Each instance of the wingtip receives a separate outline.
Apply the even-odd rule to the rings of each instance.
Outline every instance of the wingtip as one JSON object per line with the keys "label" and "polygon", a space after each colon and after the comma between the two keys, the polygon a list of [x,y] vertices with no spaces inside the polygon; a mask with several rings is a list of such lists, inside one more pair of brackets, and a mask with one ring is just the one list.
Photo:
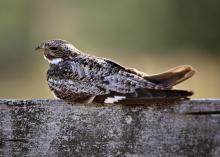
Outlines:
{"label": "wingtip", "polygon": [[197,72],[197,70],[190,65],[183,65],[182,68],[182,72],[184,72],[185,73],[184,78],[183,80],[179,82],[179,83],[184,81],[185,80],[189,79],[190,78],[196,74]]}
{"label": "wingtip", "polygon": [[185,73],[184,78],[185,76],[185,80],[191,77],[197,73],[197,70],[190,65],[182,65],[175,68],[178,69],[173,71],[176,72],[180,72]]}
{"label": "wingtip", "polygon": [[190,65],[181,65],[176,67],[175,67],[167,71],[173,72],[177,72],[176,73],[184,71],[187,72],[192,72],[190,73],[194,74],[198,71]]}
{"label": "wingtip", "polygon": [[169,89],[178,84],[192,77],[197,71],[190,65],[181,65],[176,67],[175,67],[164,72],[159,74],[154,75],[146,76],[144,78],[156,84],[162,85],[165,89]]}

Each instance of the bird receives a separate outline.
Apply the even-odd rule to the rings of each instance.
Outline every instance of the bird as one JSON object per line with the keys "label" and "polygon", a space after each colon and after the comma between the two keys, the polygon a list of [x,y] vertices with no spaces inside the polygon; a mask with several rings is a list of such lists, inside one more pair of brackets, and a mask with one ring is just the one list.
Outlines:
{"label": "bird", "polygon": [[131,103],[134,104],[144,104],[150,102],[159,102],[180,101],[189,99],[193,95],[192,91],[173,89],[174,86],[186,80],[194,75],[196,71],[191,65],[184,65],[178,66],[161,73],[150,75],[133,68],[127,68],[112,60],[94,56],[79,50],[68,41],[60,39],[53,39],[40,43],[34,50],[41,50],[45,59],[49,62],[49,68],[47,72],[47,82],[51,91],[52,91],[56,98],[61,99],[69,103],[82,103],[127,104]]}

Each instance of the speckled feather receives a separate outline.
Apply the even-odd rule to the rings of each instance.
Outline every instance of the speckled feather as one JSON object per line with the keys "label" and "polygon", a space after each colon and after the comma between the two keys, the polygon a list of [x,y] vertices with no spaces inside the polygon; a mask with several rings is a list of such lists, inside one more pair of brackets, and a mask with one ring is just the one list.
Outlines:
{"label": "speckled feather", "polygon": [[[182,81],[190,77],[194,74],[186,75],[193,71],[191,68],[187,70],[186,69],[190,67],[171,69],[173,70],[168,72],[161,75],[149,76],[146,74],[135,69],[129,69],[122,66],[110,60],[103,58],[92,56],[82,52],[77,49],[71,44],[64,40],[50,40],[41,44],[35,49],[43,49],[45,58],[49,61],[50,65],[47,74],[47,78],[48,84],[50,88],[58,98],[63,99],[69,102],[80,100],[87,100],[92,101],[96,97],[100,96],[100,101],[103,97],[107,98],[104,100],[114,100],[108,96],[114,97],[118,101],[126,98],[130,96],[133,97],[138,97],[139,94],[141,94],[143,98],[143,93],[139,93],[137,92],[138,89],[149,89],[158,90],[171,89],[174,84]],[[153,95],[150,95],[144,91],[148,98],[151,97],[153,98]],[[176,75],[172,74],[176,70]],[[108,103],[112,101],[103,101]],[[117,96],[121,94],[122,96]]]}
{"label": "speckled feather", "polygon": [[117,64],[112,62],[105,59],[96,58],[92,56],[86,55],[80,55],[72,59],[65,61],[55,65],[51,64],[49,69],[47,73],[47,78],[49,86],[55,93],[58,97],[62,97],[62,99],[75,99],[78,97],[84,97],[91,96],[108,94],[112,91],[122,93],[131,93],[135,92],[135,89],[140,88],[144,88],[157,89],[162,87],[156,85],[146,80],[139,76],[126,71],[126,69]]}

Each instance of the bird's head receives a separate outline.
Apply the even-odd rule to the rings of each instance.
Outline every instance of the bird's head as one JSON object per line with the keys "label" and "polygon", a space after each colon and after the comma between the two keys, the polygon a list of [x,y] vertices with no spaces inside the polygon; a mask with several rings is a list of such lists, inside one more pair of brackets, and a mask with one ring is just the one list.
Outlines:
{"label": "bird's head", "polygon": [[36,47],[35,50],[43,50],[44,54],[44,58],[48,60],[49,63],[53,64],[57,64],[62,61],[66,60],[71,59],[76,55],[80,53],[81,52],[77,49],[70,43],[64,40],[59,39],[55,39],[53,40],[49,40],[45,42],[43,42]]}

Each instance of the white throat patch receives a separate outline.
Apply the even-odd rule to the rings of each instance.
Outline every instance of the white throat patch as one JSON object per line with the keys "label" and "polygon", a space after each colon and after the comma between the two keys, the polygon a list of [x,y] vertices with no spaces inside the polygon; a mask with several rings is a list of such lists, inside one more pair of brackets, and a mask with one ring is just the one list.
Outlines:
{"label": "white throat patch", "polygon": [[58,64],[64,60],[62,58],[58,58],[50,60],[44,56],[45,61],[46,60],[51,64],[56,64],[54,65]]}

